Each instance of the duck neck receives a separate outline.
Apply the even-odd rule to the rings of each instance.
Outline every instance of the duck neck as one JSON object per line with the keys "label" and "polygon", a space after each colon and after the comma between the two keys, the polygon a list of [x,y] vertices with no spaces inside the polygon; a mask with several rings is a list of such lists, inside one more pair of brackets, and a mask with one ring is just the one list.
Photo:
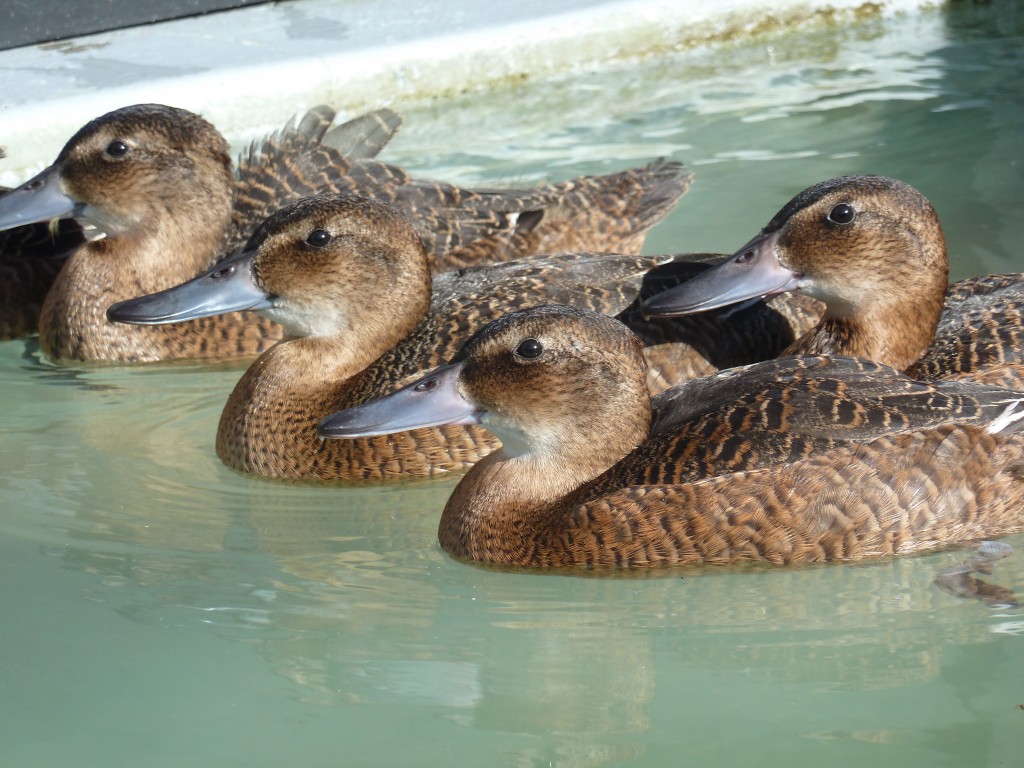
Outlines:
{"label": "duck neck", "polygon": [[258,370],[262,372],[260,388],[263,393],[281,392],[283,396],[309,391],[319,391],[350,378],[367,367],[391,346],[354,344],[344,337],[335,335],[297,338],[280,342],[262,355],[247,371],[243,378],[254,378]]}
{"label": "duck neck", "polygon": [[217,437],[217,453],[227,465],[240,470],[273,477],[308,476],[316,454],[324,447],[314,430],[316,422],[334,410],[352,383],[353,378],[399,342],[400,338],[388,337],[362,341],[349,333],[299,338],[280,342],[259,357],[236,384],[221,415]]}
{"label": "duck neck", "polygon": [[454,556],[476,561],[512,565],[533,565],[545,563],[565,544],[565,530],[572,527],[572,521],[565,519],[574,505],[560,505],[566,497],[610,468],[646,438],[650,423],[650,399],[645,390],[625,415],[622,408],[607,408],[607,401],[589,412],[586,427],[576,424],[561,428],[556,450],[530,452],[512,456],[506,446],[478,462],[456,487],[442,514],[439,529],[439,540],[443,548]]}
{"label": "duck neck", "polygon": [[[836,353],[863,357],[904,370],[918,360],[931,345],[943,309],[948,280],[948,260],[944,237],[937,215],[925,202],[915,214],[888,227],[885,243],[873,258],[844,264],[842,279],[811,289],[811,294],[825,303],[826,310],[821,323],[790,348],[791,353]],[[835,258],[843,263],[842,254]]]}
{"label": "duck neck", "polygon": [[[367,367],[385,351],[374,348],[359,348],[338,337],[307,337],[280,342],[260,356],[249,368],[238,382],[223,412],[222,423],[244,417],[247,430],[258,432],[264,420],[273,421],[275,430],[303,431],[326,413],[319,407],[321,403],[333,401],[353,376]],[[281,422],[281,413],[287,413],[293,420]],[[252,422],[252,415],[260,416],[259,423]],[[310,442],[316,435],[309,433]]]}
{"label": "duck neck", "polygon": [[140,225],[131,232],[87,243],[70,256],[58,275],[44,302],[40,318],[40,339],[43,350],[49,356],[60,359],[109,360],[159,360],[167,356],[162,340],[176,332],[175,326],[136,326],[109,322],[105,311],[113,303],[170,288],[193,277],[212,263],[230,216],[230,206],[211,206],[200,225],[194,222],[187,229],[170,217],[154,221],[152,231]]}
{"label": "duck neck", "polygon": [[867,306],[860,306],[852,311],[827,306],[826,311],[819,324],[794,343],[784,354],[840,354],[861,357],[904,370],[918,360],[931,345],[942,310],[945,281],[934,287],[931,292],[905,304],[896,302],[872,302]]}

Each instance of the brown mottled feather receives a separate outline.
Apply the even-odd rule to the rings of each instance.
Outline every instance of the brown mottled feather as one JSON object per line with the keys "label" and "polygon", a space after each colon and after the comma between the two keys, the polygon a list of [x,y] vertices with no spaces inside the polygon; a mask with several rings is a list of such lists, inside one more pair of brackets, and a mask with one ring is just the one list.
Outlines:
{"label": "brown mottled feather", "polygon": [[[846,358],[784,359],[694,382],[664,396],[653,436],[639,341],[623,326],[610,318],[568,307],[543,307],[507,315],[474,337],[460,353],[459,392],[486,415],[488,426],[502,434],[515,431],[528,449],[498,451],[481,460],[457,486],[443,513],[438,535],[444,548],[457,557],[504,565],[633,567],[756,560],[779,564],[856,559],[914,552],[1024,530],[1024,393],[960,382],[922,383],[885,367]],[[655,479],[634,458],[649,460],[670,447],[675,433],[719,447],[705,450],[696,472],[692,462],[669,460]],[[541,341],[544,355],[527,362],[513,354],[525,337]],[[812,452],[799,447],[804,440],[818,443]]]}
{"label": "brown mottled feather", "polygon": [[[460,242],[451,244],[444,254],[439,254],[435,272],[514,259],[537,253],[584,251],[640,254],[648,230],[664,218],[690,186],[694,176],[677,163],[658,160],[644,167],[601,176],[582,177],[520,193],[512,199],[507,191],[478,192],[471,205],[484,216],[493,211],[531,212],[540,214],[539,220],[532,219],[528,225],[516,227],[504,244],[497,240],[460,238]],[[406,208],[404,201],[398,200],[401,207]]]}
{"label": "brown mottled feather", "polygon": [[[191,113],[157,105],[139,105],[115,111],[88,124],[70,141],[57,160],[71,195],[121,222],[133,221],[131,232],[107,232],[106,242],[83,245],[72,259],[86,262],[58,277],[41,322],[41,345],[54,358],[136,361],[189,357],[221,357],[258,354],[281,335],[281,329],[267,320],[243,314],[161,328],[119,326],[107,322],[103,312],[111,303],[168,288],[208,268],[219,254],[239,247],[259,221],[293,200],[321,191],[348,191],[371,195],[398,204],[411,216],[438,269],[503,260],[542,251],[581,247],[603,250],[639,251],[647,229],[666,215],[688,187],[692,176],[677,163],[658,161],[646,167],[600,177],[587,177],[525,191],[472,191],[445,184],[414,180],[400,169],[371,159],[397,129],[399,117],[385,109],[329,129],[333,111],[321,106],[254,146],[240,158],[238,172],[232,177],[225,142],[211,125]],[[155,161],[147,165],[112,164],[102,151],[114,137],[140,146],[131,156]]]}
{"label": "brown mottled feather", "polygon": [[321,104],[308,112],[299,120],[297,116],[280,131],[252,143],[238,158],[231,224],[219,249],[220,253],[230,253],[244,246],[256,227],[267,217],[295,200],[331,190],[346,191],[350,181],[346,178],[352,166],[364,160],[373,160],[401,127],[401,117],[391,110],[384,109],[365,114],[337,126],[331,127],[336,114],[333,109]]}
{"label": "brown mottled feather", "polygon": [[[574,536],[567,542],[550,534],[535,545],[533,558],[521,565],[603,564],[630,567],[700,563],[729,564],[745,561],[765,561],[777,565],[859,559],[907,554],[1024,532],[1024,442],[1019,435],[1003,438],[976,426],[948,426],[882,437],[862,445],[846,447],[789,464],[717,477],[691,484],[630,487],[569,512]],[[599,535],[606,546],[597,550],[585,545]]]}
{"label": "brown mottled feather", "polygon": [[280,137],[260,147],[252,147],[240,166],[250,170],[245,184],[240,184],[232,238],[222,251],[237,250],[259,222],[294,199],[328,191],[355,193],[393,203],[409,215],[429,254],[434,272],[511,260],[538,253],[581,250],[639,253],[648,230],[668,214],[691,185],[693,176],[678,163],[659,160],[643,167],[601,176],[588,176],[526,190],[467,190],[451,184],[415,179],[398,167],[370,159],[370,155],[341,154],[330,134],[322,146],[310,151]]}
{"label": "brown mottled feather", "polygon": [[907,370],[909,375],[930,380],[940,378],[962,378],[1015,388],[1024,388],[1024,274],[992,275],[972,278],[950,285],[933,341],[922,357]]}
{"label": "brown mottled feather", "polygon": [[[336,311],[344,317],[345,328],[314,333],[292,321],[289,327],[298,338],[279,344],[261,357],[242,377],[222,414],[217,441],[218,454],[226,464],[242,471],[278,478],[338,479],[428,476],[464,470],[497,445],[493,437],[478,428],[454,426],[351,441],[319,441],[313,429],[317,421],[330,413],[384,395],[449,358],[471,335],[495,318],[514,309],[555,302],[616,314],[643,331],[645,342],[652,341],[652,387],[689,378],[697,364],[710,365],[696,348],[686,343],[686,332],[699,340],[704,332],[719,333],[719,349],[711,359],[721,361],[728,343],[746,346],[731,353],[747,361],[775,355],[794,338],[794,330],[778,312],[761,304],[726,319],[723,313],[677,321],[646,322],[638,314],[641,297],[703,265],[708,257],[639,256],[582,253],[532,257],[521,261],[442,273],[428,283],[423,250],[390,207],[348,196],[319,196],[291,206],[259,227],[249,247],[255,254],[254,268],[265,292],[320,319]],[[304,244],[310,232],[320,227],[334,233],[333,256],[315,262]],[[341,243],[358,243],[359,254],[348,250]],[[290,310],[287,306],[268,313],[284,317]],[[805,328],[817,318],[808,314]],[[376,261],[360,254],[378,254]]]}
{"label": "brown mottled feather", "polygon": [[891,433],[933,428],[947,424],[986,424],[1000,415],[1012,399],[1003,388],[956,381],[921,382],[887,367],[859,358],[839,356],[796,356],[724,371],[667,391],[651,400],[655,419],[650,434],[641,446],[617,463],[614,472],[596,479],[587,487],[587,494],[600,494],[620,486],[688,482],[725,472],[740,471],[822,455],[852,442],[866,442]]}
{"label": "brown mottled feather", "polygon": [[[398,211],[374,201],[343,196],[321,196],[292,207],[267,221],[254,238],[258,249],[254,267],[265,290],[290,303],[301,300],[314,308],[338,307],[347,329],[309,336],[296,327],[298,338],[280,343],[259,358],[237,384],[222,415],[217,438],[218,455],[228,465],[239,470],[276,478],[345,479],[427,476],[463,470],[498,445],[494,438],[479,428],[448,427],[356,441],[319,441],[314,432],[315,422],[335,410],[379,396],[446,359],[481,326],[514,308],[559,301],[613,313],[635,302],[645,273],[671,257],[561,254],[444,273],[428,281],[427,260],[420,242]],[[330,262],[313,265],[300,247],[312,228],[329,228],[339,245],[359,237],[358,253],[340,245]],[[377,259],[363,259],[365,253],[378,253]],[[274,311],[284,317],[288,308]]]}

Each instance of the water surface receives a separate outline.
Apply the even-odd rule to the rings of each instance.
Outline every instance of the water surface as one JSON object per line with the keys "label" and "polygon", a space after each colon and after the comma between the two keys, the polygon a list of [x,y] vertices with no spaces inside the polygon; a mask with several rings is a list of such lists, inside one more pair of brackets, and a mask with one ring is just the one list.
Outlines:
{"label": "water surface", "polygon": [[[240,371],[235,365],[55,366],[41,360],[34,340],[0,343],[0,495],[0,568],[5,586],[0,637],[0,764],[16,766],[709,765],[1020,765],[1024,720],[1024,611],[957,599],[932,585],[936,573],[966,556],[959,551],[852,566],[694,570],[668,577],[611,579],[501,573],[452,562],[436,545],[437,516],[455,481],[348,489],[286,486],[239,476],[219,465],[212,448],[218,413]],[[882,173],[909,181],[931,198],[944,222],[956,276],[1022,269],[1019,244],[1024,241],[1024,19],[1012,3],[996,3],[688,53],[484,93],[402,106],[406,127],[383,156],[425,175],[475,184],[526,183],[618,169],[663,155],[685,161],[699,174],[691,193],[649,240],[649,251],[733,250],[752,236],[788,198],[810,183],[845,173]],[[1024,594],[1024,552],[999,563],[991,579]]]}

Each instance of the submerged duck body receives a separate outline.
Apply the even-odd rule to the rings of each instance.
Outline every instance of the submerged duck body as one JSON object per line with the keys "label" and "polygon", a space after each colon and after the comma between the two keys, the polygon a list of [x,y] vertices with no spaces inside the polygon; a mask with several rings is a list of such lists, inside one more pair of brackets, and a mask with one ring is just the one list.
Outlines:
{"label": "submerged duck body", "polygon": [[259,221],[291,201],[321,191],[356,191],[394,201],[409,213],[439,267],[448,254],[459,263],[500,259],[589,239],[603,248],[613,243],[638,250],[647,228],[664,216],[688,188],[690,177],[678,164],[658,162],[647,167],[601,177],[588,177],[526,191],[471,191],[444,184],[417,181],[399,169],[372,159],[396,131],[401,119],[389,110],[380,110],[332,128],[333,111],[321,106],[248,150],[233,174],[227,143],[211,124],[187,111],[159,105],[136,105],[111,112],[87,124],[70,140],[51,167],[0,200],[0,229],[68,215],[85,223],[91,239],[77,248],[57,275],[42,308],[39,323],[41,347],[50,358],[83,360],[148,361],[188,357],[215,358],[258,354],[282,336],[279,325],[248,316],[223,316],[166,328],[131,327],[107,322],[105,312],[109,304],[168,288],[205,271],[222,255],[243,245]]}
{"label": "submerged duck body", "polygon": [[[478,423],[502,438],[502,447],[475,465],[456,487],[443,513],[438,533],[442,548],[459,558],[507,566],[646,566],[763,561],[779,564],[856,559],[914,552],[1024,530],[1024,393],[959,381],[927,383],[913,380],[890,368],[846,357],[797,357],[775,360],[687,384],[653,399],[647,394],[641,343],[620,322],[588,311],[565,307],[540,307],[509,314],[476,335],[451,362],[390,396],[324,419],[319,433],[334,438],[386,433],[398,423],[404,429],[420,421]],[[673,455],[693,423],[698,437],[721,448],[720,457],[708,450],[700,468]],[[810,441],[818,446],[808,455],[799,443]]]}
{"label": "submerged duck body", "polygon": [[799,291],[826,304],[822,321],[786,350],[791,354],[849,354],[873,359],[927,379],[964,378],[1024,388],[1024,273],[973,278],[949,285],[947,249],[937,214],[924,196],[905,183],[884,177],[864,176],[833,179],[803,191],[778,212],[760,234],[716,269],[650,300],[644,309],[654,316],[676,316],[788,291]]}
{"label": "submerged duck body", "polygon": [[[220,263],[205,275],[169,291],[115,305],[109,313],[116,321],[138,323],[174,322],[201,314],[251,308],[283,324],[293,337],[266,351],[246,372],[233,391],[220,419],[216,452],[229,467],[262,476],[297,479],[387,479],[462,471],[498,445],[494,437],[477,426],[445,426],[356,441],[320,441],[314,432],[317,421],[333,411],[386,394],[451,356],[465,340],[489,321],[513,309],[557,301],[632,318],[650,346],[653,389],[709,364],[701,354],[683,342],[670,343],[674,321],[648,322],[639,317],[639,300],[662,282],[704,265],[678,262],[677,257],[600,254],[560,254],[453,271],[431,277],[427,256],[406,216],[388,204],[349,195],[323,195],[291,205],[261,224],[244,251]],[[763,306],[731,320],[703,319],[678,324],[700,337],[699,328],[750,324],[756,331],[746,335],[752,350],[778,349],[794,337],[784,314]]]}

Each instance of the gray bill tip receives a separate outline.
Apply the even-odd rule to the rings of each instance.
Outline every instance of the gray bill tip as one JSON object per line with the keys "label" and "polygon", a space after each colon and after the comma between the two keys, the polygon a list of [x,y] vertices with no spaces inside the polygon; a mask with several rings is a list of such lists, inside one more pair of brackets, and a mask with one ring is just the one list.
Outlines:
{"label": "gray bill tip", "polygon": [[322,419],[317,426],[317,434],[322,438],[349,438],[378,436],[422,428],[436,427],[449,424],[473,424],[479,421],[478,408],[463,396],[458,387],[458,379],[462,364],[440,366],[413,383],[390,394],[355,407],[334,413]]}
{"label": "gray bill tip", "polygon": [[160,325],[246,310],[270,309],[274,299],[256,285],[252,275],[252,254],[242,253],[223,260],[206,272],[191,280],[166,290],[113,304],[107,310],[108,319],[115,322],[142,325]]}
{"label": "gray bill tip", "polygon": [[762,236],[750,242],[727,260],[684,283],[649,299],[642,307],[647,316],[677,316],[715,309],[800,288],[801,275],[782,265],[776,253],[774,236]]}
{"label": "gray bill tip", "polygon": [[76,213],[79,205],[65,193],[57,168],[51,166],[25,183],[0,197],[0,231],[55,219],[73,217]]}

